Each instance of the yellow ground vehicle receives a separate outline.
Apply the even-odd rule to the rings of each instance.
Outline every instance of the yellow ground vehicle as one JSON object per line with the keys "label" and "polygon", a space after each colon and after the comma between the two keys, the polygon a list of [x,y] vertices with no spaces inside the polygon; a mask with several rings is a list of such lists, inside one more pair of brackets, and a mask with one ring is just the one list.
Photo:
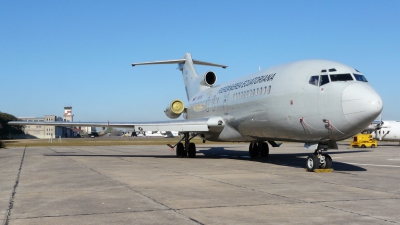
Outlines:
{"label": "yellow ground vehicle", "polygon": [[359,147],[364,148],[369,147],[374,148],[378,145],[378,141],[374,139],[373,138],[371,134],[358,134],[353,137],[353,141],[350,144],[351,147],[357,148]]}

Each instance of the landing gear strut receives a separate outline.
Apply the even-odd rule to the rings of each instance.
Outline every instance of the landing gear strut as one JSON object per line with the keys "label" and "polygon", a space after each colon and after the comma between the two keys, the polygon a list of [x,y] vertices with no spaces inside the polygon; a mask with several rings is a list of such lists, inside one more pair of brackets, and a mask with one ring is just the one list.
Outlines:
{"label": "landing gear strut", "polygon": [[327,154],[322,154],[322,149],[319,149],[315,150],[314,154],[309,155],[307,158],[307,171],[312,172],[316,169],[331,169],[332,167],[332,158]]}
{"label": "landing gear strut", "polygon": [[[190,138],[189,137],[189,133],[184,133],[184,135],[182,139],[175,145],[176,150],[176,154],[179,158],[188,156],[190,158],[195,158],[196,156],[196,148],[195,144],[190,142],[190,140],[194,138],[194,137],[198,135],[195,135]],[[174,148],[174,146],[168,145],[169,147]],[[181,142],[184,141],[184,143]]]}

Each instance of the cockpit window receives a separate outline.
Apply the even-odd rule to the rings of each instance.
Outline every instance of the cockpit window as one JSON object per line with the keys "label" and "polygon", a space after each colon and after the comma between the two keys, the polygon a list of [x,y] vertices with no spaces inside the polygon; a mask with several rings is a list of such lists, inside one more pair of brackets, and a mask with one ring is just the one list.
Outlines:
{"label": "cockpit window", "polygon": [[352,78],[351,74],[332,74],[331,73],[330,78],[332,82],[341,81],[349,81],[353,80],[353,76]]}
{"label": "cockpit window", "polygon": [[319,76],[311,76],[309,80],[309,84],[316,85],[314,86],[318,86],[319,80]]}
{"label": "cockpit window", "polygon": [[368,82],[366,78],[362,75],[358,74],[353,74],[355,78],[357,81]]}
{"label": "cockpit window", "polygon": [[321,75],[321,77],[320,86],[324,85],[330,82],[329,81],[328,75]]}

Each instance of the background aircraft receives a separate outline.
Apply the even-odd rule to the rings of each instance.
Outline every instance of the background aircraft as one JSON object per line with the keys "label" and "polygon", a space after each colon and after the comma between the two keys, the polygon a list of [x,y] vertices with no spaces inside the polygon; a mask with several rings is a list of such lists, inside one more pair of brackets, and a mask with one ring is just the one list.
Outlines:
{"label": "background aircraft", "polygon": [[367,128],[366,132],[368,132],[372,134],[375,138],[376,139],[382,141],[390,141],[399,142],[399,146],[400,144],[400,121],[381,120],[379,121],[375,121]]}
{"label": "background aircraft", "polygon": [[177,137],[179,132],[175,131],[147,131],[145,132],[140,133],[136,136],[154,137],[159,137],[170,138]]}
{"label": "background aircraft", "polygon": [[[174,100],[164,111],[169,118],[176,119],[182,114],[185,120],[152,122],[113,122],[50,122],[45,124],[64,126],[95,126],[99,127],[110,126],[128,128],[132,128],[138,131],[157,131],[170,130],[179,131],[183,136],[181,140],[174,145],[178,157],[196,157],[196,144],[189,142],[193,137],[198,136],[205,140],[234,142],[249,142],[249,153],[252,158],[259,157],[269,157],[269,144],[274,147],[280,147],[275,141],[292,141],[305,143],[305,148],[315,151],[307,159],[307,170],[312,171],[319,168],[332,168],[332,161],[331,156],[321,153],[329,148],[337,149],[336,141],[346,139],[363,130],[379,115],[383,107],[383,103],[380,97],[359,71],[349,66],[337,62],[326,60],[307,60],[290,63],[269,68],[220,85],[216,85],[217,75],[211,71],[198,75],[193,64],[226,68],[228,66],[196,60],[193,60],[190,53],[186,53],[182,59],[149,62],[133,63],[132,66],[158,64],[178,64],[178,69],[182,72],[187,98],[187,108],[181,100]],[[39,123],[14,121],[9,124],[29,125]]]}

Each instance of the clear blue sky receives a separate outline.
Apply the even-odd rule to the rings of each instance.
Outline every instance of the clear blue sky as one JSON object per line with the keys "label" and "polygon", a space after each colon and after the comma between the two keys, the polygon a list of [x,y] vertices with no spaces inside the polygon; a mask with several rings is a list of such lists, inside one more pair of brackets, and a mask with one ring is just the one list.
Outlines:
{"label": "clear blue sky", "polygon": [[400,73],[400,1],[394,0],[343,0],[269,1],[265,0],[239,1],[157,1],[147,0],[124,1],[0,1],[0,111],[22,116],[62,115],[64,106],[73,105],[74,121],[144,121],[169,120],[162,111],[174,99],[186,100],[182,78],[175,65],[163,65],[130,67],[132,62],[174,59],[180,58],[187,52],[191,52],[194,59],[229,65],[226,70],[220,68],[197,66],[199,74],[210,69],[216,72],[220,83],[257,71],[259,66],[263,69],[279,64],[303,59],[318,58],[334,60],[353,66],[362,72],[384,100],[383,118],[400,120]]}

